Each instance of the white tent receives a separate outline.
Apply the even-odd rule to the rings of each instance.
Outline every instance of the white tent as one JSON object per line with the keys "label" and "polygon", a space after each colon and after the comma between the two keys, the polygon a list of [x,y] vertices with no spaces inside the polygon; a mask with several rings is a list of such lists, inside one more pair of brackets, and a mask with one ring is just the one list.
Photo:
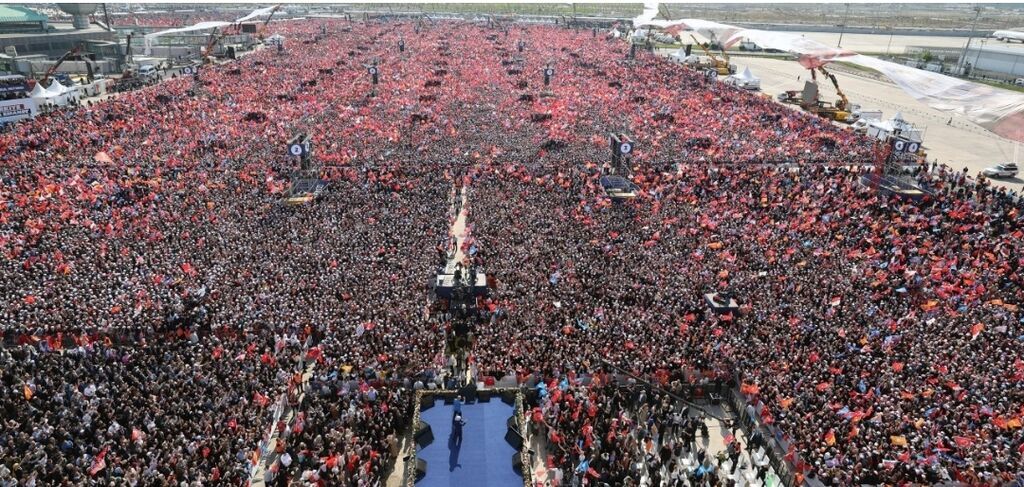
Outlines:
{"label": "white tent", "polygon": [[754,76],[750,71],[749,67],[745,67],[743,71],[737,76],[740,79],[749,81],[754,80],[760,80]]}
{"label": "white tent", "polygon": [[29,95],[31,99],[39,99],[41,100],[46,98],[46,90],[42,87],[40,83],[37,82],[32,90]]}
{"label": "white tent", "polygon": [[749,90],[760,90],[760,79],[753,75],[748,67],[745,67],[741,73],[732,75],[723,80],[728,84],[741,88]]}
{"label": "white tent", "polygon": [[56,80],[52,80],[50,85],[46,91],[50,102],[60,106],[67,104],[68,90],[63,84]]}

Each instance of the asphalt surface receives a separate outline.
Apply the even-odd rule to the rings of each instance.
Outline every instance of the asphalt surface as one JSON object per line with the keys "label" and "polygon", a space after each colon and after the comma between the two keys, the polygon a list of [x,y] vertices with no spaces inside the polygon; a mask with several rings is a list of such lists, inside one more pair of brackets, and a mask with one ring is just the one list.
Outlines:
{"label": "asphalt surface", "polygon": [[[820,42],[830,47],[838,46],[862,53],[881,53],[902,54],[907,46],[927,46],[939,48],[963,48],[967,44],[968,38],[961,37],[892,35],[890,44],[890,35],[862,34],[843,34],[840,44],[840,33],[806,32],[791,32]],[[1008,43],[982,37],[975,37],[971,44],[972,48],[981,46],[983,41],[985,47],[998,46],[1019,49],[1024,53],[1024,43],[1017,42]],[[993,31],[984,31],[978,30],[978,36],[989,36]]]}
{"label": "asphalt surface", "polygon": [[[937,161],[957,170],[967,167],[972,176],[985,168],[998,163],[1014,161],[1016,143],[996,135],[964,118],[935,110],[915,100],[894,84],[856,75],[836,72],[839,84],[852,103],[861,105],[863,110],[882,110],[884,119],[891,119],[897,111],[901,112],[904,119],[921,129],[923,142],[929,161]],[[733,57],[732,61],[737,64],[739,71],[748,65],[753,74],[761,79],[762,91],[773,96],[787,90],[800,89],[808,75],[807,71],[794,61],[771,59]],[[838,97],[830,83],[819,83],[824,100],[833,100]],[[997,183],[1019,191],[1024,187],[1024,179],[999,180]],[[1024,148],[1020,148],[1017,155],[1019,163],[1024,159]]]}

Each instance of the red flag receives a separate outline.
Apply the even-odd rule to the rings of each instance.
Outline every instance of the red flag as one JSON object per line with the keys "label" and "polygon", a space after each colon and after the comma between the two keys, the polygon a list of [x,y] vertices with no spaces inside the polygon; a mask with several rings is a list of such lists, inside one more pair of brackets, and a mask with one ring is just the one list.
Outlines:
{"label": "red flag", "polygon": [[26,400],[31,400],[34,394],[28,384],[24,384],[23,387],[23,394]]}
{"label": "red flag", "polygon": [[784,460],[789,463],[794,463],[795,461],[795,447],[791,445],[788,450],[784,457]]}
{"label": "red flag", "polygon": [[824,439],[826,444],[830,446],[833,446],[836,442],[836,440],[834,430],[831,429],[825,434]]}
{"label": "red flag", "polygon": [[131,437],[131,441],[134,442],[142,441],[143,435],[142,431],[136,428],[132,429]]}
{"label": "red flag", "polygon": [[89,470],[89,475],[94,476],[100,471],[106,467],[105,458],[108,451],[109,447],[104,447],[99,454],[95,457]]}
{"label": "red flag", "polygon": [[900,362],[893,362],[892,365],[892,369],[897,373],[902,371],[904,367],[904,363]]}
{"label": "red flag", "polygon": [[307,358],[313,360],[319,359],[322,355],[322,350],[318,347],[311,347],[307,352]]}
{"label": "red flag", "polygon": [[973,440],[971,438],[963,436],[955,436],[954,441],[957,446],[964,448],[970,447],[973,443]]}
{"label": "red flag", "polygon": [[324,461],[325,466],[329,469],[333,469],[338,465],[339,458],[337,454],[332,453],[331,455],[327,457]]}
{"label": "red flag", "polygon": [[269,402],[269,397],[262,395],[259,391],[255,391],[253,401],[257,404],[262,407],[266,407]]}

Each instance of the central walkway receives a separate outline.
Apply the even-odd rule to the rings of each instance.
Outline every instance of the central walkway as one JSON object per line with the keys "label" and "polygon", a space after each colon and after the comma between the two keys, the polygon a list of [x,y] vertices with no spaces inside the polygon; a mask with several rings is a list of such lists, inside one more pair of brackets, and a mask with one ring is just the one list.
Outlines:
{"label": "central walkway", "polygon": [[[459,190],[453,185],[450,195],[451,204],[449,211],[452,222],[448,234],[450,246],[452,237],[454,238],[456,247],[454,252],[449,252],[449,257],[445,266],[445,273],[453,273],[457,263],[465,261],[466,256],[462,247],[468,236],[467,226],[468,206],[468,189],[464,184]],[[415,447],[415,442],[407,442],[404,434],[392,473],[388,478],[386,483],[387,487],[399,487],[403,485],[406,458],[410,455]]]}
{"label": "central walkway", "polygon": [[463,247],[463,245],[469,235],[467,230],[468,202],[468,187],[463,185],[456,198],[455,191],[453,187],[453,204],[452,208],[454,215],[454,219],[448,236],[455,238],[457,247],[454,254],[450,257],[445,271],[449,273],[453,272],[456,264],[465,261],[466,256]]}

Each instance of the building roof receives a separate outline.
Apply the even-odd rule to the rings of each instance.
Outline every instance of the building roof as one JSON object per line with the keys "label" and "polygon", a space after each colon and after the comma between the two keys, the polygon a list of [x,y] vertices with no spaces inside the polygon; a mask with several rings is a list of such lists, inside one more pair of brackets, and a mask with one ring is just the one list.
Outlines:
{"label": "building roof", "polygon": [[994,45],[990,42],[983,45],[972,45],[967,49],[972,53],[977,53],[979,50],[983,53],[987,54],[991,53],[1004,54],[1016,56],[1024,56],[1024,45]]}
{"label": "building roof", "polygon": [[26,7],[11,5],[0,5],[0,23],[5,23],[42,22],[47,21],[47,17]]}

